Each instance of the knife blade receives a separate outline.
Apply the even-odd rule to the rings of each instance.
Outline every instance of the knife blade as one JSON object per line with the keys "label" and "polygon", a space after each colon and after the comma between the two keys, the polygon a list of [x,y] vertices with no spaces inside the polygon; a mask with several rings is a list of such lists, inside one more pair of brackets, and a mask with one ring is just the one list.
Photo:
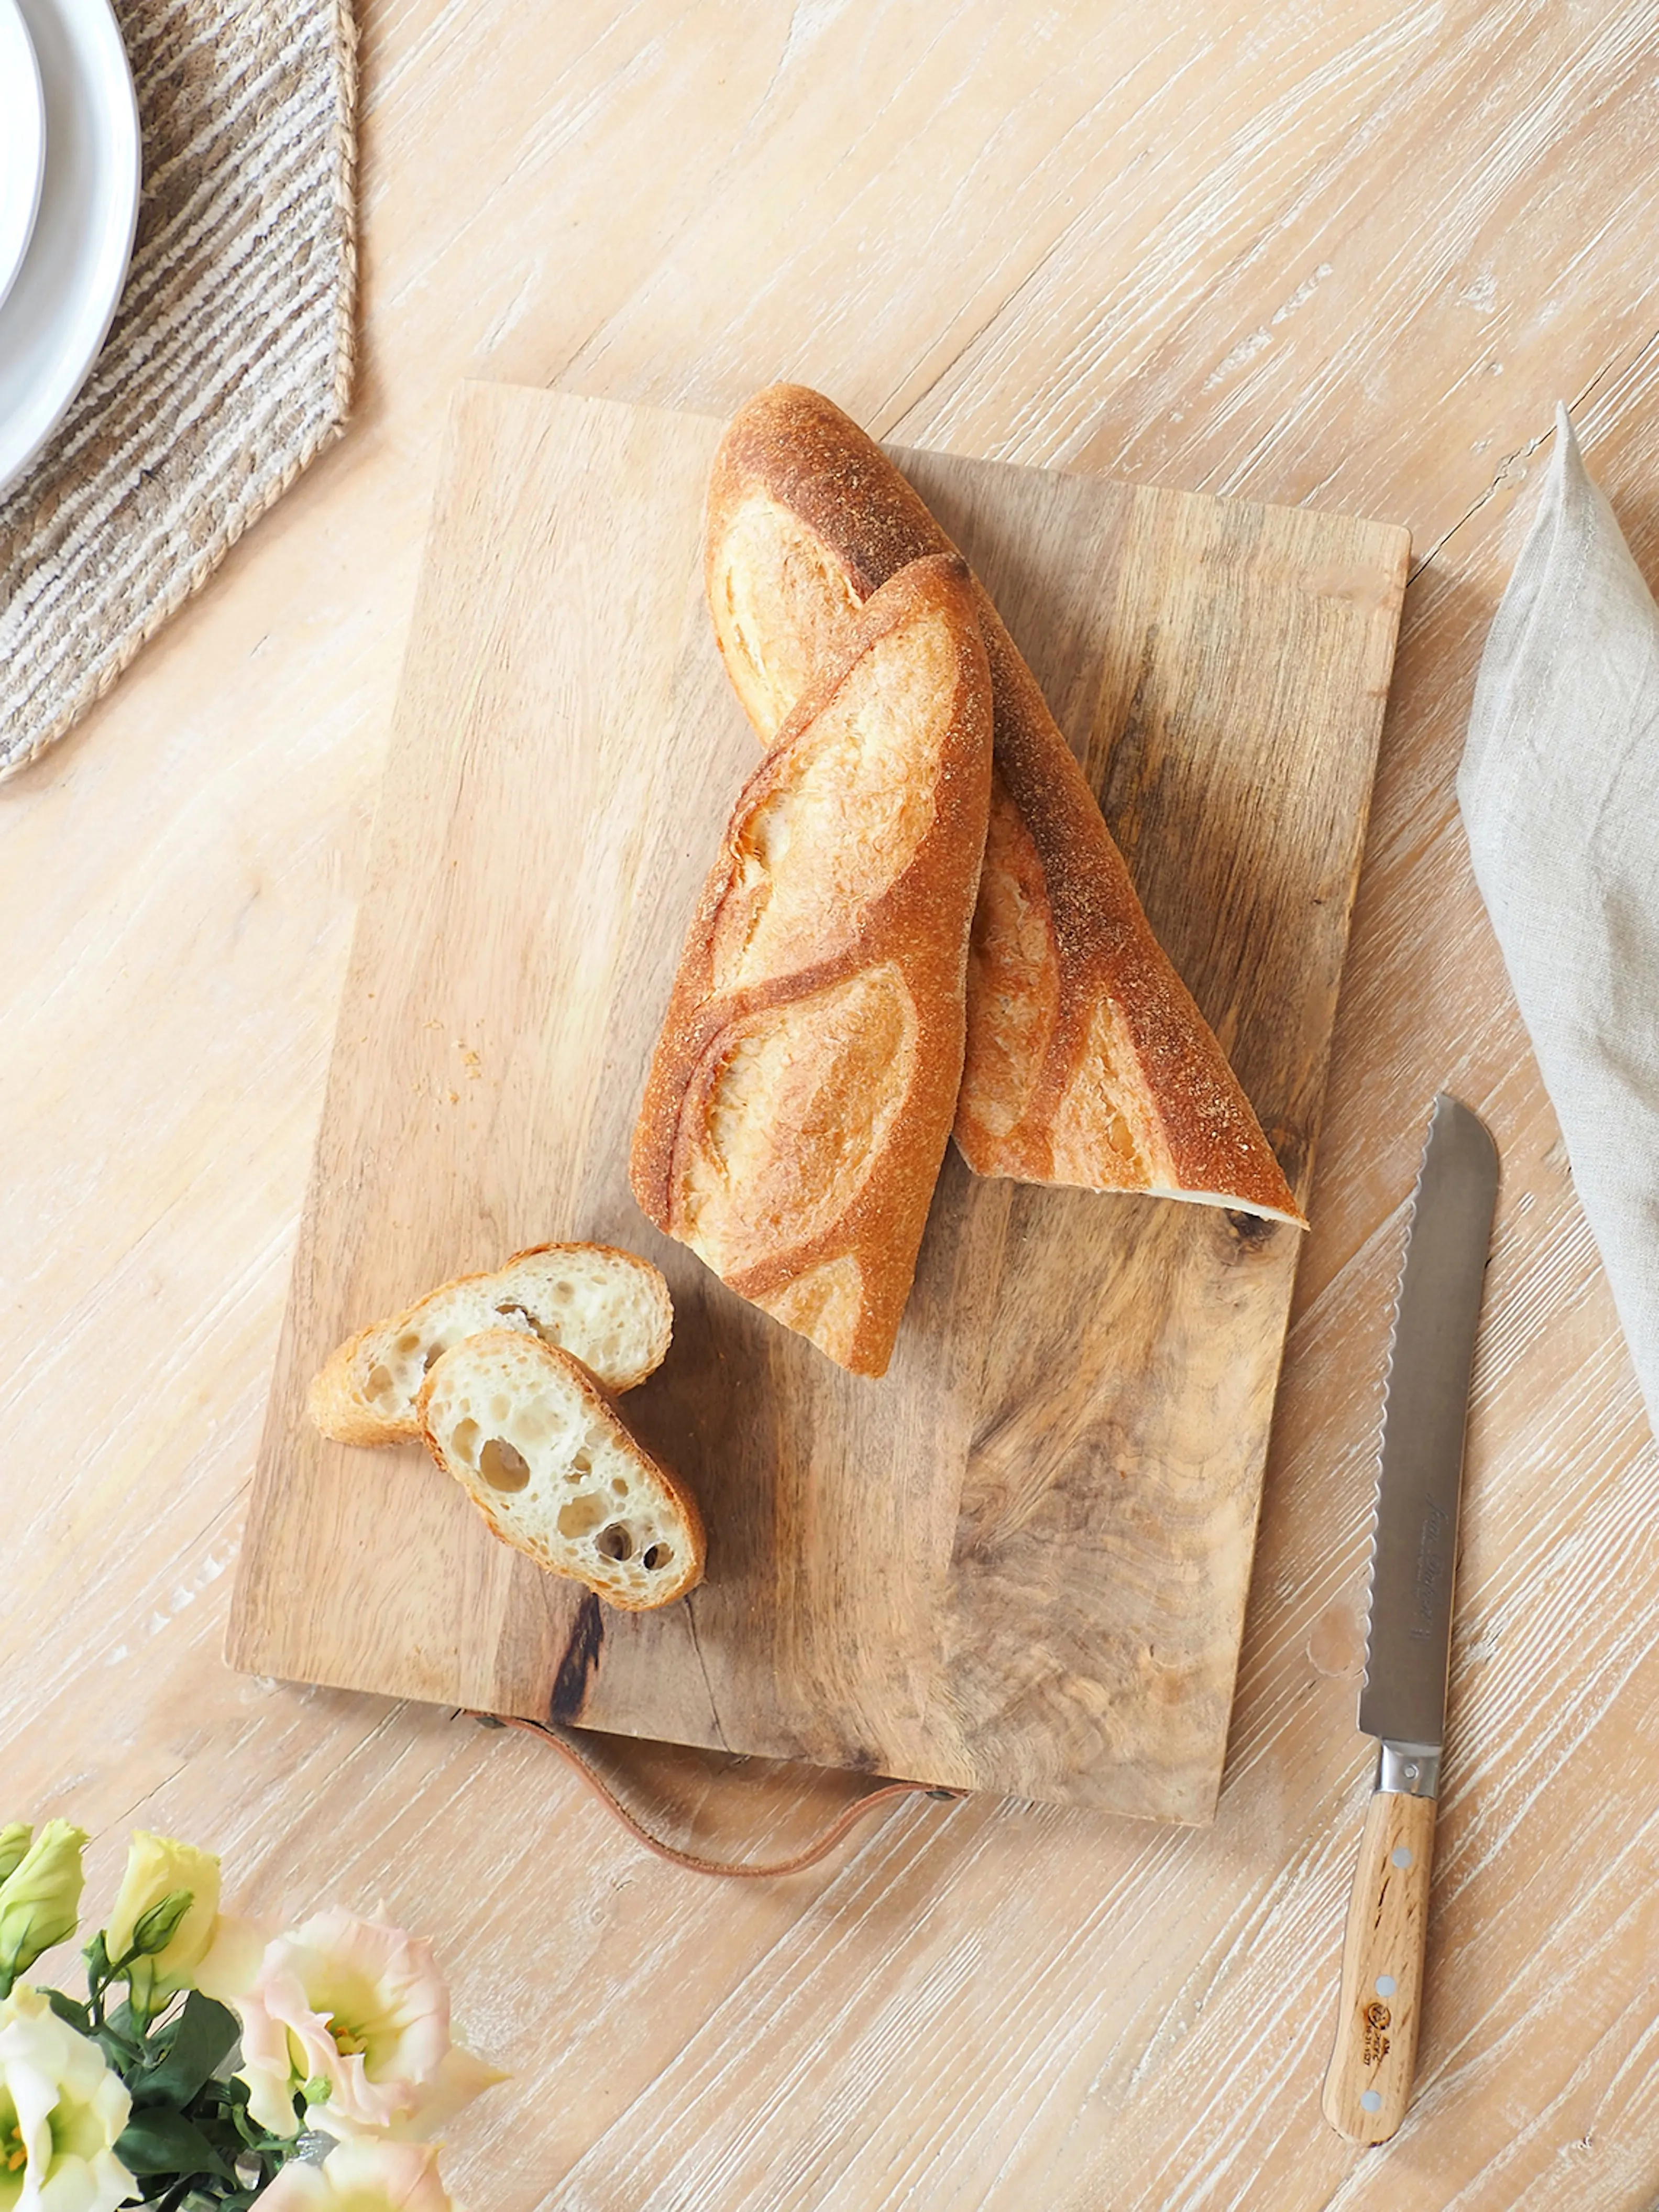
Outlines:
{"label": "knife blade", "polygon": [[1324,2085],[1322,2107],[1328,2122],[1351,2142],[1380,2143],[1397,2131],[1409,2100],[1418,2038],[1435,1813],[1443,1743],[1468,1392],[1498,1187],[1498,1154],[1489,1133],[1471,1109],[1443,1093],[1437,1097],[1415,1192],[1390,1350],[1373,1533],[1368,1641],[1358,1725],[1379,1741],[1378,1762],[1347,1918],[1335,2044]]}

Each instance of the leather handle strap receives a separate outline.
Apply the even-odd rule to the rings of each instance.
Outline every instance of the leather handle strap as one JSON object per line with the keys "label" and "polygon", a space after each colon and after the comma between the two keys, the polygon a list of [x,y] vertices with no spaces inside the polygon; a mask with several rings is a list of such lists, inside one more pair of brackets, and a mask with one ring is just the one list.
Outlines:
{"label": "leather handle strap", "polygon": [[789,1858],[774,1862],[720,1862],[679,1849],[653,1834],[629,1810],[574,1743],[561,1729],[520,1717],[470,1712],[467,1716],[487,1726],[515,1729],[538,1737],[551,1745],[634,1838],[653,1855],[684,1869],[702,1875],[744,1879],[775,1878],[802,1871],[830,1853],[858,1823],[880,1805],[919,1794],[941,1800],[957,1801],[969,1793],[909,1781],[891,1782],[866,1793],[845,1808],[811,1844]]}

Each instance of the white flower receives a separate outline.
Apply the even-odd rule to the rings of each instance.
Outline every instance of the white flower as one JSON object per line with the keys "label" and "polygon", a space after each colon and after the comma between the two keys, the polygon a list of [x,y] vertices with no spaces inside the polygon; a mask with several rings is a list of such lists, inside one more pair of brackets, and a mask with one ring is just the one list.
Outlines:
{"label": "white flower", "polygon": [[436,2172],[436,2150],[420,2143],[368,2140],[340,2144],[319,2166],[295,2161],[285,2166],[259,2199],[260,2212],[456,2212]]}
{"label": "white flower", "polygon": [[131,2103],[127,2089],[106,2065],[100,2048],[52,2013],[45,1996],[21,1984],[0,2007],[0,2212],[110,2212],[137,2192],[133,2178],[115,2155],[113,2147],[127,2122]]}

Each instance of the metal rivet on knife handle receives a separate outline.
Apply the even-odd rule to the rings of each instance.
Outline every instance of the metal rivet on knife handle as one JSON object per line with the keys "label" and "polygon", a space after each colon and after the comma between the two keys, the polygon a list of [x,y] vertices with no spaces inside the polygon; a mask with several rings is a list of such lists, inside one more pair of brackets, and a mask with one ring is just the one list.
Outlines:
{"label": "metal rivet on knife handle", "polygon": [[1497,1155],[1488,1132],[1470,1110],[1443,1094],[1437,1100],[1417,1189],[1395,1317],[1375,1522],[1365,1678],[1359,1705],[1359,1727],[1380,1741],[1376,1781],[1367,1814],[1346,1926],[1335,2041],[1322,2106],[1330,2125],[1357,2143],[1379,2143],[1396,2132],[1409,2102],[1418,2038],[1437,1795],[1438,1790],[1468,1386],[1497,1190]]}

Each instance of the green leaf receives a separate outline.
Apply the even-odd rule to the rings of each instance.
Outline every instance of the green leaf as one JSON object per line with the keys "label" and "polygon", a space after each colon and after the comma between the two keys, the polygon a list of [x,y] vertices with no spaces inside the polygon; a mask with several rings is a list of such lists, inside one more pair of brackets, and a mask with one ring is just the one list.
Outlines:
{"label": "green leaf", "polygon": [[134,2175],[215,2173],[230,2180],[234,2177],[205,2136],[181,2113],[167,2106],[137,2111],[114,2146],[116,2156]]}
{"label": "green leaf", "polygon": [[144,2201],[155,2204],[159,2212],[213,2212],[213,2208],[223,2208],[223,2212],[245,2212],[252,2197],[241,2189],[228,2189],[216,2179],[204,2180],[198,2176],[184,2178],[173,2183],[152,2183],[154,2194]]}
{"label": "green leaf", "polygon": [[91,2033],[90,2016],[87,2008],[54,1989],[43,1991],[53,2013],[83,2037]]}
{"label": "green leaf", "polygon": [[87,1963],[88,1984],[92,1994],[95,1996],[107,1983],[111,1976],[111,1965],[101,1929],[84,1949],[83,1955]]}
{"label": "green leaf", "polygon": [[189,2116],[211,2146],[224,2166],[233,2170],[239,2160],[248,2156],[248,2147],[243,2142],[234,2126],[223,2118],[196,2112]]}
{"label": "green leaf", "polygon": [[144,2107],[161,2101],[185,2106],[198,2094],[234,2046],[240,2029],[235,2016],[228,2008],[195,1990],[191,1992],[181,2012],[161,2041],[162,2055],[158,2064],[145,2068],[131,2084],[136,2102]]}
{"label": "green leaf", "polygon": [[119,2036],[105,2025],[94,2024],[91,2038],[100,2048],[109,2066],[126,2082],[143,2064],[143,2054],[141,2046],[128,2039]]}

